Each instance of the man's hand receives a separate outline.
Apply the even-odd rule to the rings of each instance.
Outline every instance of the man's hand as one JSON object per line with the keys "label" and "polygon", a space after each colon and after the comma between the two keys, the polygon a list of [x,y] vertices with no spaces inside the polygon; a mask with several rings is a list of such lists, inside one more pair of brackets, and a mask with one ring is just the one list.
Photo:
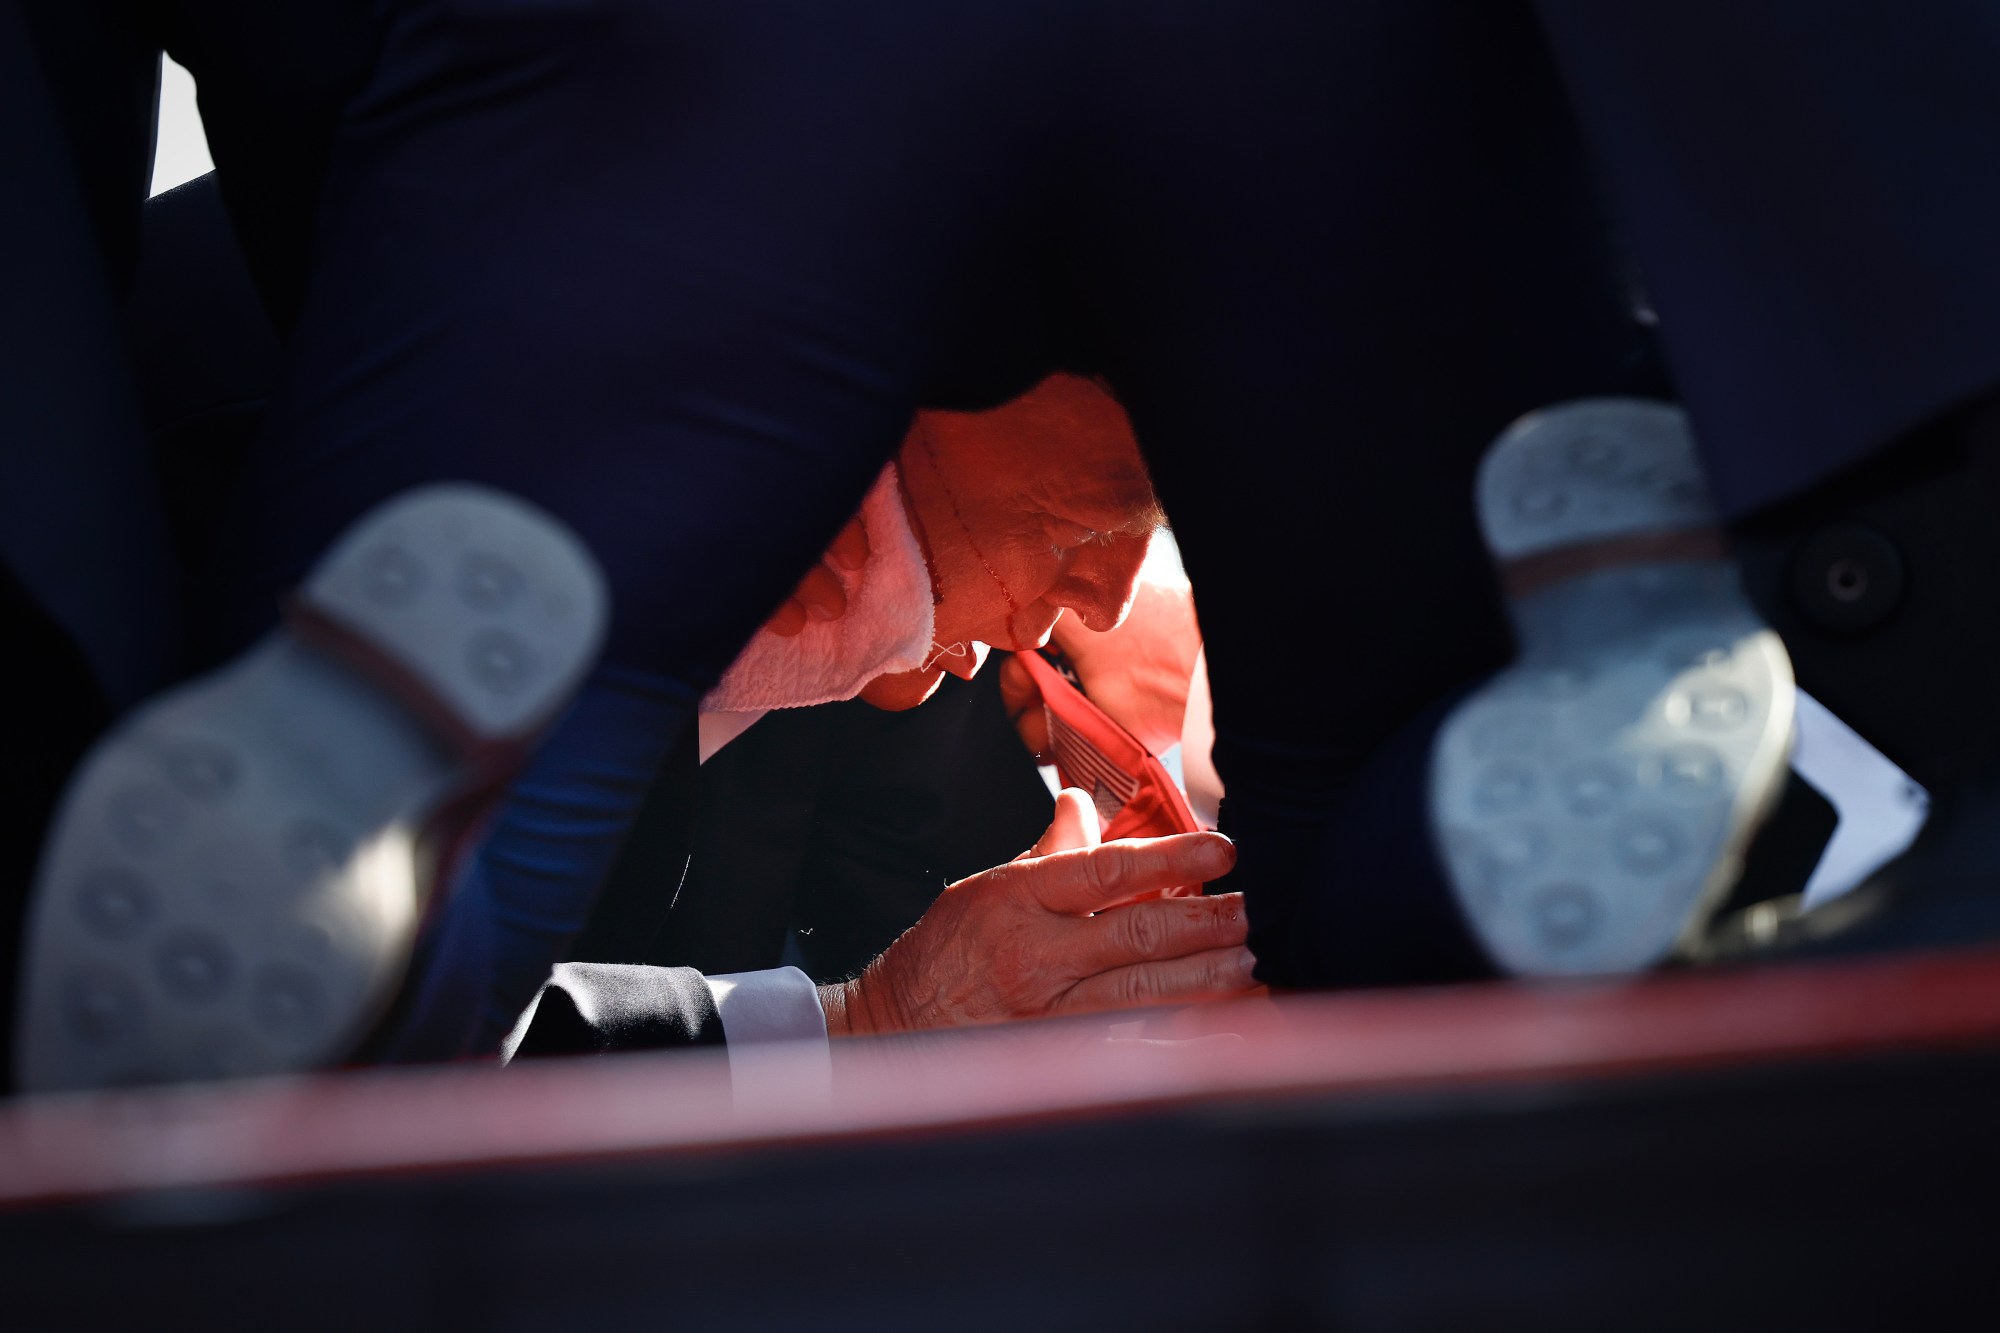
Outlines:
{"label": "man's hand", "polygon": [[1234,847],[1219,834],[1201,833],[1099,844],[1097,815],[1085,793],[1072,789],[1060,793],[1053,822],[1035,847],[1016,860],[951,885],[919,922],[853,981],[820,988],[831,1035],[860,1035],[1005,1021],[1065,1013],[1237,996],[1255,986],[1240,894],[1130,902],[1140,895],[1216,879],[1234,865]]}
{"label": "man's hand", "polygon": [[871,547],[861,516],[857,513],[840,531],[821,558],[801,580],[793,592],[768,619],[764,629],[787,639],[800,633],[809,621],[837,620],[846,611],[846,593],[835,570],[853,571],[861,568],[869,559]]}

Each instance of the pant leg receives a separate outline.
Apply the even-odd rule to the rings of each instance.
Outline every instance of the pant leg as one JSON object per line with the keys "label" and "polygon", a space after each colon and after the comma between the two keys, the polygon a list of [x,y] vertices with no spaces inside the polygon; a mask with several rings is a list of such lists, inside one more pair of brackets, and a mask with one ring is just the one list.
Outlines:
{"label": "pant leg", "polygon": [[687,722],[691,702],[656,690],[651,680],[604,668],[593,675],[491,814],[490,827],[420,942],[412,969],[415,982],[378,1037],[374,1057],[404,1064],[494,1053],[559,962],[574,958],[597,959],[571,947],[586,928],[623,927],[644,945],[667,913],[678,878],[626,885],[623,894],[598,895],[648,796],[668,805],[653,841],[667,843],[662,859],[685,865],[694,819],[696,756]]}
{"label": "pant leg", "polygon": [[1299,903],[1324,901],[1330,917],[1308,934],[1367,936],[1385,959],[1408,947],[1414,976],[1466,950],[1398,936],[1378,923],[1439,919],[1437,911],[1395,912],[1378,898],[1443,892],[1424,856],[1421,763],[1405,764],[1404,822],[1416,863],[1396,877],[1324,849],[1325,831],[1361,767],[1435,699],[1506,662],[1512,651],[1473,512],[1473,470],[1492,437],[1516,415],[1566,397],[1650,388],[1645,342],[1565,104],[1526,4],[1422,2],[1205,4],[1152,1],[1107,5],[1099,68],[1091,272],[1116,345],[1115,379],[1130,408],[1198,592],[1215,696],[1217,765],[1227,788],[1223,826],[1240,844],[1232,886],[1245,888],[1261,977],[1297,983],[1357,979],[1348,969],[1290,957]]}
{"label": "pant leg", "polygon": [[345,117],[318,226],[317,266],[294,347],[293,376],[274,413],[233,559],[255,567],[241,600],[254,616],[352,516],[385,495],[444,476],[483,481],[534,499],[579,530],[609,574],[614,606],[609,657],[697,693],[713,680],[847,515],[897,443],[933,363],[950,296],[1004,244],[997,235],[1045,196],[1035,155],[1052,123],[1059,3],[938,6],[907,0],[844,7],[780,0],[751,8],[637,0],[581,6],[553,0],[405,4],[387,29],[372,82]]}
{"label": "pant leg", "polygon": [[158,55],[117,6],[73,7],[0,8],[0,223],[0,545],[0,559],[24,594],[76,643],[96,683],[116,711],[170,681],[178,663],[182,590],[136,404],[116,309],[135,263],[144,163]]}
{"label": "pant leg", "polygon": [[1612,6],[1587,0],[1536,0],[1546,32],[1659,311],[1668,361],[1701,436],[1711,481],[1730,517],[1794,496],[1945,410],[2000,383],[2000,246],[2000,10],[1976,0],[1900,4],[1885,0],[1654,0]]}
{"label": "pant leg", "polygon": [[273,327],[287,334],[297,319],[309,270],[314,216],[324,184],[332,140],[343,110],[368,76],[388,5],[375,0],[147,0],[168,53],[196,77],[205,136],[217,167],[218,184],[246,265]]}

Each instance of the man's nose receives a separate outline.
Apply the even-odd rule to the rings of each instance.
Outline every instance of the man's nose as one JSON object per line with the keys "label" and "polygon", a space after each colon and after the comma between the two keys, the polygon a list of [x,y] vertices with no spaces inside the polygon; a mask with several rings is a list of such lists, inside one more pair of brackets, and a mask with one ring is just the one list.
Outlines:
{"label": "man's nose", "polygon": [[1075,613],[1086,629],[1101,633],[1118,627],[1130,607],[1140,570],[1146,557],[1150,538],[1120,537],[1108,543],[1086,545],[1074,554],[1051,600]]}

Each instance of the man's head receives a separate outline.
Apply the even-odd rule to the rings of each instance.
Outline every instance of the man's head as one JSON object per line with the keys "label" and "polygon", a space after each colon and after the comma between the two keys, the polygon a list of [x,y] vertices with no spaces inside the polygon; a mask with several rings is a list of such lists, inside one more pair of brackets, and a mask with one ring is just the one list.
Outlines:
{"label": "man's head", "polygon": [[946,670],[969,678],[987,645],[1011,649],[1040,646],[1066,609],[1090,629],[1110,629],[1123,618],[1160,514],[1128,421],[1109,393],[1090,380],[1059,374],[1003,407],[980,413],[920,412],[895,462],[874,485],[860,510],[870,549],[865,567],[839,573],[848,604],[838,619],[757,634],[704,702],[705,710],[749,712],[859,696],[886,710],[913,707],[930,695]]}
{"label": "man's head", "polygon": [[1126,414],[1109,393],[1092,380],[1058,374],[1002,407],[978,413],[928,412],[919,414],[899,454],[898,467],[912,524],[927,554],[936,599],[934,637],[941,652],[925,669],[877,678],[861,694],[879,707],[906,709],[929,695],[944,670],[970,676],[977,658],[960,647],[977,642],[1005,649],[1027,649],[1045,643],[1059,615],[1068,610],[1092,630],[1109,630],[1123,618],[1160,513]]}

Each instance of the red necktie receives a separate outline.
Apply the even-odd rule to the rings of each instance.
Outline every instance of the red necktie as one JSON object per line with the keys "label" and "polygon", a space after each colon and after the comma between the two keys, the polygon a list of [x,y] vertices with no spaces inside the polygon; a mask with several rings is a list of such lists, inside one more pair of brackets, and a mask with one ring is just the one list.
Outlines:
{"label": "red necktie", "polygon": [[1038,651],[1016,654],[1040,690],[1048,720],[1051,748],[1060,780],[1065,787],[1078,787],[1091,795],[1099,813],[1104,841],[1200,831],[1200,827],[1178,786],[1159,761],[1140,742],[1089,699]]}

